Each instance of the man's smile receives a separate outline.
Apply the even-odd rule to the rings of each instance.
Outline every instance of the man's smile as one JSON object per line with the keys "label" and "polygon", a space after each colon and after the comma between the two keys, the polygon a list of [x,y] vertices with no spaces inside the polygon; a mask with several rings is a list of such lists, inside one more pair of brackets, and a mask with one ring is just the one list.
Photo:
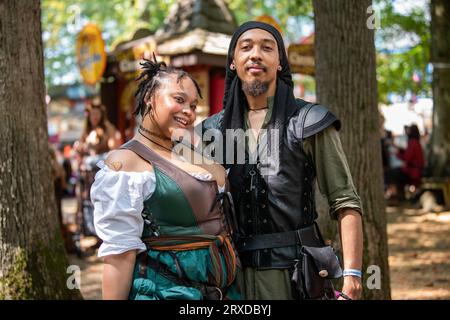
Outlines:
{"label": "man's smile", "polygon": [[257,64],[253,64],[249,66],[246,69],[249,73],[254,74],[258,74],[266,71],[266,68],[264,66]]}

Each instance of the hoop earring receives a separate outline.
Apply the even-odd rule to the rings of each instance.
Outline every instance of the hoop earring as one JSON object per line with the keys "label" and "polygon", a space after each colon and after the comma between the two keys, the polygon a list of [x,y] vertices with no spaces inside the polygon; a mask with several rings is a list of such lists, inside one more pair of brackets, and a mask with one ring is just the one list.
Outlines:
{"label": "hoop earring", "polygon": [[282,70],[282,66],[280,65],[277,67],[278,71],[281,71]]}
{"label": "hoop earring", "polygon": [[234,64],[232,63],[230,66],[231,71],[232,70],[235,70],[236,68]]}

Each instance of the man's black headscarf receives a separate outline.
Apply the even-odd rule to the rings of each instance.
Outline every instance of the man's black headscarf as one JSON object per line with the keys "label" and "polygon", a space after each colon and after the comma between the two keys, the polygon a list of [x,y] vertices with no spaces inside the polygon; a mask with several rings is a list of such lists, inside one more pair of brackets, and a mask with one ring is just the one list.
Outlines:
{"label": "man's black headscarf", "polygon": [[281,35],[276,28],[268,24],[261,22],[251,21],[243,24],[236,30],[232,37],[230,44],[228,53],[226,71],[225,90],[223,102],[224,112],[223,130],[225,134],[225,129],[234,129],[243,128],[243,119],[244,109],[247,105],[243,91],[241,81],[238,77],[236,70],[230,69],[238,39],[245,32],[252,29],[261,29],[270,33],[275,39],[277,43],[282,70],[277,72],[276,90],[274,100],[273,112],[267,129],[276,129],[281,128],[295,111],[296,107],[295,98],[293,92],[293,83],[287,56],[283,40]]}

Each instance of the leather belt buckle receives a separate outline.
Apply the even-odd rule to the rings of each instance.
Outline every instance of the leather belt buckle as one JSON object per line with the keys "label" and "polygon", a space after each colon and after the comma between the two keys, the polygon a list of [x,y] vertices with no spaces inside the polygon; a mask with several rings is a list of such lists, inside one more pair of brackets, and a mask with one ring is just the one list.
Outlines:
{"label": "leather belt buckle", "polygon": [[217,287],[215,287],[216,290],[219,294],[219,299],[217,300],[223,300],[223,293],[221,289]]}
{"label": "leather belt buckle", "polygon": [[296,232],[297,238],[299,242],[300,247],[302,244],[303,246],[303,242],[301,234],[301,229],[298,229],[294,232]]}
{"label": "leather belt buckle", "polygon": [[217,287],[210,286],[206,286],[206,294],[205,296],[206,300],[223,300],[223,293],[221,289]]}

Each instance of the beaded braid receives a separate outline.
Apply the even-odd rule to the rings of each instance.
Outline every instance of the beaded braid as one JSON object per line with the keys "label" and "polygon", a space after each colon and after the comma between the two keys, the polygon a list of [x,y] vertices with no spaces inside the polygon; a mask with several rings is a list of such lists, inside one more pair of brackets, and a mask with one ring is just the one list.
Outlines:
{"label": "beaded braid", "polygon": [[141,115],[142,119],[151,110],[151,106],[145,103],[146,97],[152,96],[160,86],[160,80],[170,74],[177,74],[177,82],[180,82],[182,78],[187,77],[192,80],[201,99],[202,97],[201,90],[196,80],[188,73],[182,70],[176,69],[172,67],[168,67],[164,61],[157,62],[155,55],[153,53],[153,60],[143,59],[145,60],[139,64],[142,66],[142,71],[136,81],[140,81],[138,88],[135,94],[136,102],[136,107],[133,115]]}

